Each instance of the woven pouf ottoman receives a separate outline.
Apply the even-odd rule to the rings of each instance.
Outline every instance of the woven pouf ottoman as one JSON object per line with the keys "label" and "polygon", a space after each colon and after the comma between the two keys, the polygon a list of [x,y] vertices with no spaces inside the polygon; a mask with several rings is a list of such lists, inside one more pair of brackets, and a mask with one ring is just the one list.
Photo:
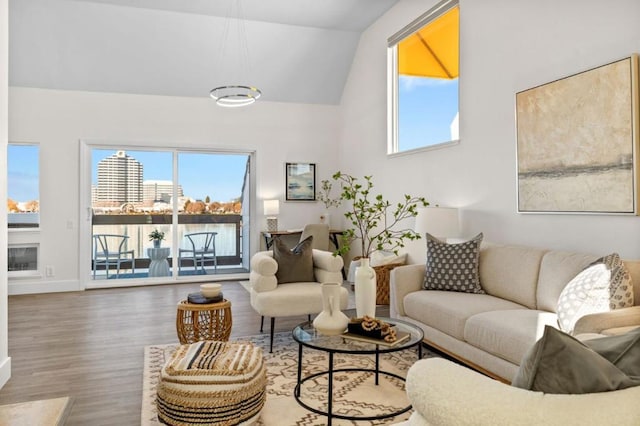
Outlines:
{"label": "woven pouf ottoman", "polygon": [[266,372],[261,349],[248,342],[203,341],[180,346],[162,369],[157,389],[156,403],[159,420],[167,424],[176,426],[197,425],[248,425],[257,420],[266,398]]}

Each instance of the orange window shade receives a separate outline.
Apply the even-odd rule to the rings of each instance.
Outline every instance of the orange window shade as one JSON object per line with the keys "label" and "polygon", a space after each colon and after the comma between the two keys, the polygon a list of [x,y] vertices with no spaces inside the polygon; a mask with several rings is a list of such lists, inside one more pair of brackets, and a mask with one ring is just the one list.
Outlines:
{"label": "orange window shade", "polygon": [[453,79],[459,77],[459,7],[456,6],[408,37],[398,43],[398,74],[411,76]]}

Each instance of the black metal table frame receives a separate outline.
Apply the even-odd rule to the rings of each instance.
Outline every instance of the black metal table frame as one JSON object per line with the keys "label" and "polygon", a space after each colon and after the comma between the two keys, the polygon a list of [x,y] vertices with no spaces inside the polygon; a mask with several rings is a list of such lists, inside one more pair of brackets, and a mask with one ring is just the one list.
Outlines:
{"label": "black metal table frame", "polygon": [[[374,373],[375,381],[375,385],[379,385],[379,378],[380,374],[394,378],[406,382],[405,378],[396,374],[379,369],[379,358],[380,354],[397,352],[410,349],[418,345],[418,359],[422,359],[422,339],[419,339],[411,345],[385,346],[380,350],[380,345],[375,344],[375,350],[358,350],[334,349],[324,348],[308,344],[295,338],[295,333],[294,338],[299,344],[298,356],[297,383],[294,389],[294,397],[299,405],[310,411],[320,415],[327,416],[328,420],[327,426],[331,426],[333,418],[356,421],[373,420],[379,420],[397,416],[410,410],[413,406],[409,405],[399,410],[385,414],[369,416],[349,416],[332,413],[333,374],[337,372],[369,372]],[[310,406],[301,400],[300,395],[302,384],[307,381],[323,375],[328,375],[327,411],[323,411]],[[329,357],[328,370],[312,374],[302,379],[302,375],[303,346],[328,353]],[[350,368],[336,369],[333,368],[333,358],[336,353],[355,355],[375,355],[375,369]]]}

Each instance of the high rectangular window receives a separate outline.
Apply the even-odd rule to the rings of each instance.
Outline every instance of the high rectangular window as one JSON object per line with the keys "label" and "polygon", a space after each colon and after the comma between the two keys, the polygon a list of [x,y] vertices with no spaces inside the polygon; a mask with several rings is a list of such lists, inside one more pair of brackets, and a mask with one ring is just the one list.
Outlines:
{"label": "high rectangular window", "polygon": [[388,148],[388,154],[453,143],[459,139],[459,6],[457,0],[445,0],[408,25],[389,39],[389,102],[390,130]]}

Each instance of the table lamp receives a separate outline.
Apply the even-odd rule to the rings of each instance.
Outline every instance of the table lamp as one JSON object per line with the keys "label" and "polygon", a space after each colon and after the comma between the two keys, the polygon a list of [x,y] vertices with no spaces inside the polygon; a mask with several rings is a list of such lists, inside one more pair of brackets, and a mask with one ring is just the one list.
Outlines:
{"label": "table lamp", "polygon": [[276,200],[264,200],[264,213],[267,218],[267,231],[278,231],[277,217],[276,217],[279,213],[279,200],[275,199]]}
{"label": "table lamp", "polygon": [[418,208],[414,231],[424,237],[428,233],[439,239],[445,241],[449,237],[457,237],[460,231],[459,227],[458,208],[442,207],[435,207],[428,207]]}

